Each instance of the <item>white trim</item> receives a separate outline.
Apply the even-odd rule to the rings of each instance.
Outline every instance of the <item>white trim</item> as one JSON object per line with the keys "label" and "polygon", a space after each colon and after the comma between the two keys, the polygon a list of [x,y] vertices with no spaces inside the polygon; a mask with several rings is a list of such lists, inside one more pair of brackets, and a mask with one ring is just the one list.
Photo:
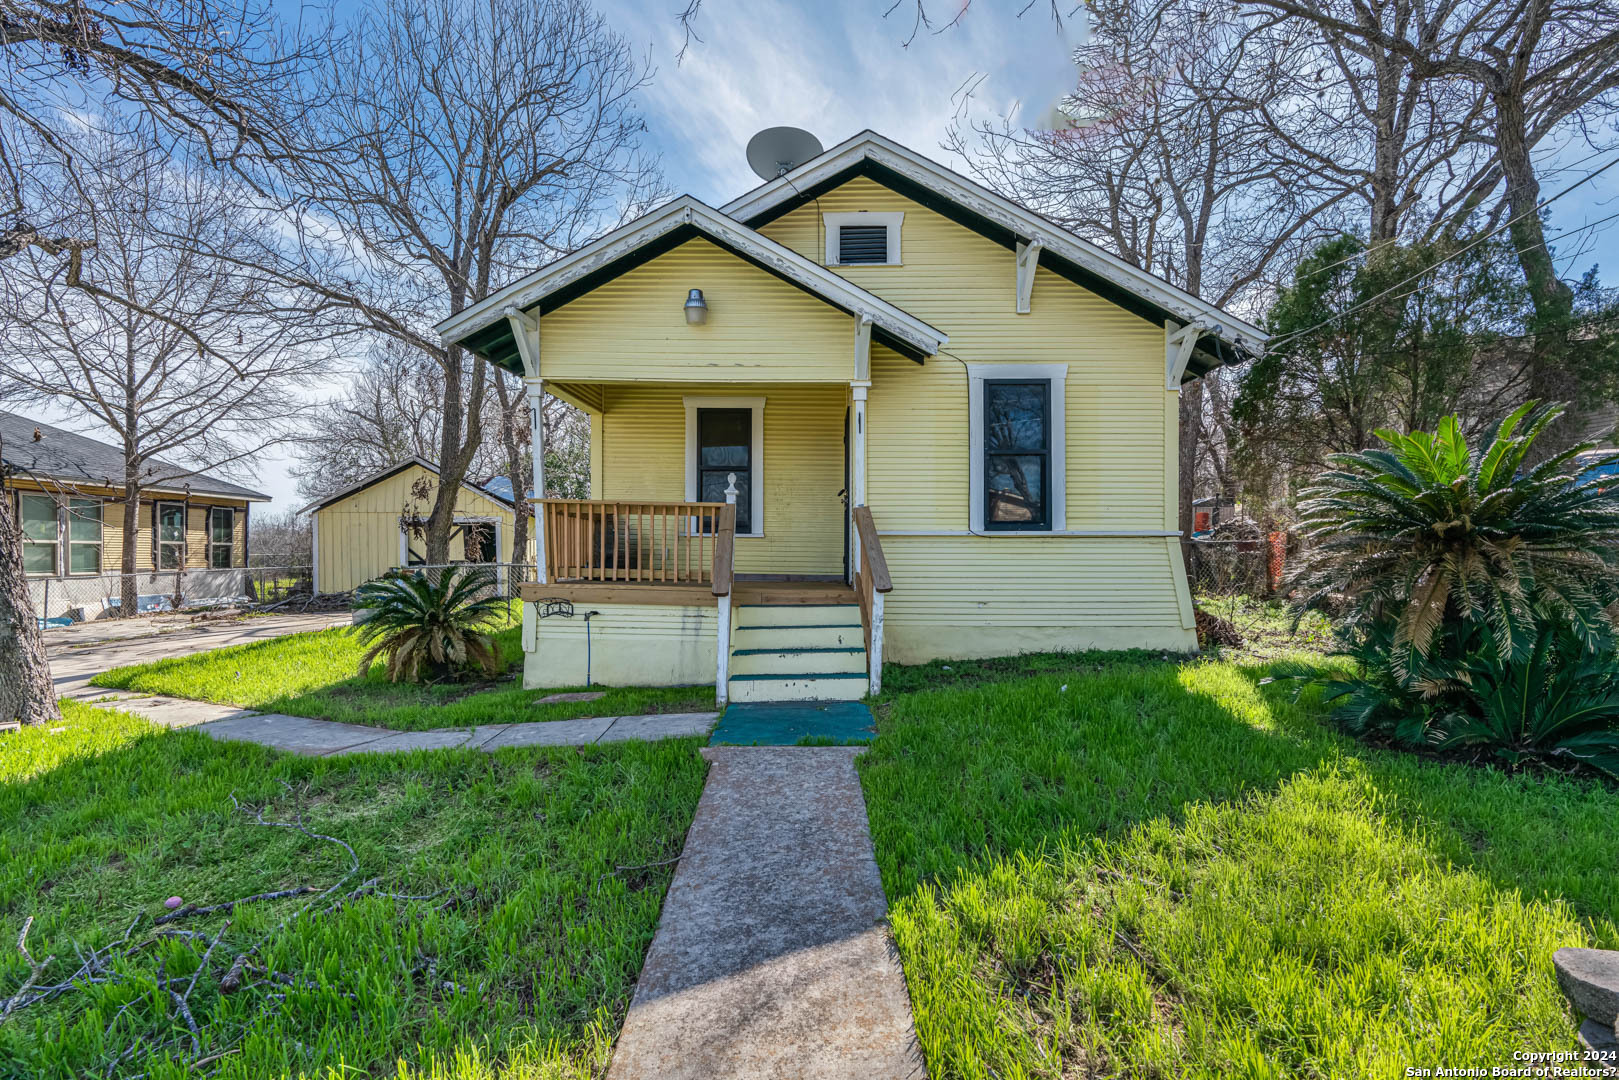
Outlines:
{"label": "white trim", "polygon": [[935,355],[948,340],[947,334],[802,255],[689,196],[682,196],[491,294],[488,298],[435,325],[443,343],[452,345],[503,319],[508,308],[524,310],[537,306],[547,296],[671,232],[689,226],[725,246],[747,254],[761,264],[843,310],[870,317],[883,330],[926,355]]}
{"label": "white trim", "polygon": [[1015,302],[1015,314],[1027,314],[1031,312],[1032,289],[1036,278],[1039,256],[1044,244],[1043,238],[1037,237],[1030,241],[1018,240],[1016,245],[1015,276],[1016,295]]}
{"label": "white trim", "polygon": [[399,528],[399,540],[398,565],[403,569],[409,567],[409,538],[408,529],[402,524]]}
{"label": "white trim", "polygon": [[763,184],[720,208],[723,213],[744,222],[798,197],[797,193],[834,177],[868,158],[1022,237],[1042,239],[1045,251],[1115,282],[1137,296],[1185,320],[1204,319],[1222,324],[1230,332],[1225,341],[1261,349],[1269,338],[1261,328],[1217,308],[1118,257],[914,151],[867,129],[776,179]]}
{"label": "white trim", "polygon": [[969,380],[969,441],[970,445],[969,504],[970,533],[985,533],[984,508],[985,487],[984,460],[983,384],[985,379],[1018,379],[1050,382],[1050,466],[1051,528],[1044,530],[996,530],[993,535],[1051,535],[1064,533],[1066,529],[1066,452],[1065,389],[1068,364],[1024,364],[968,363],[967,367]]}
{"label": "white trim", "polygon": [[[826,266],[854,265],[859,266],[902,266],[901,237],[904,211],[883,212],[857,211],[853,212],[823,212],[823,249]],[[884,263],[862,263],[844,264],[841,259],[841,226],[884,226],[887,230],[886,244],[887,258]]]}
{"label": "white trim", "polygon": [[762,538],[764,534],[764,414],[766,401],[764,397],[688,396],[682,398],[685,415],[685,498],[687,502],[698,502],[697,449],[697,409],[750,409],[752,413],[751,424],[751,458],[750,503],[752,532],[736,534],[738,539]]}
{"label": "white trim", "polygon": [[892,531],[881,531],[879,535],[884,538],[989,536],[996,539],[1022,537],[1031,538],[1152,538],[1181,537],[1181,533],[1177,531],[1155,530],[1067,530],[1043,532],[1039,531],[1011,531],[990,533],[986,534],[969,530],[896,530]]}
{"label": "white trim", "polygon": [[312,595],[320,595],[320,560],[318,515],[312,515],[311,520],[312,566]]}

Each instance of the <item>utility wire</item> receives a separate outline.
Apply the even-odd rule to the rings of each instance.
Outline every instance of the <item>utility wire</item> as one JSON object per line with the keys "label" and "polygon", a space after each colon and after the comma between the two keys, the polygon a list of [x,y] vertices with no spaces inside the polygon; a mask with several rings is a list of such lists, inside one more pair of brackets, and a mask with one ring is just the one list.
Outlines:
{"label": "utility wire", "polygon": [[1508,220],[1460,249],[1397,283],[1380,293],[1319,323],[1267,343],[1266,351],[1271,352],[1284,344],[1316,331],[1352,313],[1379,301],[1403,286],[1424,276],[1440,266],[1459,257],[1493,236],[1564,196],[1619,164],[1618,157],[1542,201],[1533,208]]}

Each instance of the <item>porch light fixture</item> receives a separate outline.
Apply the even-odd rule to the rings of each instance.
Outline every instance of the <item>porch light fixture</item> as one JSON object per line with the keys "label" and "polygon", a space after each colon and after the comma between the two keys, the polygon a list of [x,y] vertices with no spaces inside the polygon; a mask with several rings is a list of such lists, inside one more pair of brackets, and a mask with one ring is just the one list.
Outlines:
{"label": "porch light fixture", "polygon": [[684,305],[684,309],[686,320],[689,325],[702,325],[706,323],[708,308],[701,289],[693,288],[689,293]]}

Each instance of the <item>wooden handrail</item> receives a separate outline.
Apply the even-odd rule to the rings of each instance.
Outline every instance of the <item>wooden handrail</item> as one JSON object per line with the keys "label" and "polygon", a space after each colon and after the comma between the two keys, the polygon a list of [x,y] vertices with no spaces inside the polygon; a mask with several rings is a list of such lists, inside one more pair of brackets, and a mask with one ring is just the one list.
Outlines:
{"label": "wooden handrail", "polygon": [[544,539],[545,581],[552,582],[699,584],[711,581],[711,567],[715,555],[723,503],[647,502],[616,500],[534,499]]}
{"label": "wooden handrail", "polygon": [[869,575],[872,587],[876,592],[885,593],[892,591],[892,583],[878,533],[868,506],[858,506],[853,509],[854,522],[859,536],[862,562]]}
{"label": "wooden handrail", "polygon": [[733,575],[736,508],[734,504],[722,504],[719,509],[717,530],[715,536],[712,570],[712,594],[717,597],[729,596],[732,587]]}

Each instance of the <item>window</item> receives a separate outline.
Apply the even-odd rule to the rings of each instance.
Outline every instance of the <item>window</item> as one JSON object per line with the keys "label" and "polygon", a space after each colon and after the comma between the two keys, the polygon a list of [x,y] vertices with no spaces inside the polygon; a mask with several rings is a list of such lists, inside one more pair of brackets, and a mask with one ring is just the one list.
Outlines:
{"label": "window", "polygon": [[67,509],[68,572],[75,575],[98,575],[102,569],[103,503],[96,499],[69,499]]}
{"label": "window", "polygon": [[736,473],[737,501],[737,536],[763,536],[763,456],[764,398],[688,397],[683,399],[686,415],[686,501],[724,502],[728,474]]}
{"label": "window", "polygon": [[234,540],[234,523],[235,511],[231,508],[214,507],[209,510],[209,567],[216,569],[227,569],[233,566]]}
{"label": "window", "polygon": [[823,213],[826,241],[826,265],[900,265],[900,236],[904,212]]}
{"label": "window", "polygon": [[185,507],[180,503],[158,503],[155,508],[156,528],[156,556],[158,569],[182,569],[185,561]]}
{"label": "window", "polygon": [[1062,364],[969,364],[971,469],[970,476],[970,528],[975,532],[1059,532],[1066,529],[1065,494],[1065,385],[1067,366]]}
{"label": "window", "polygon": [[463,561],[470,563],[492,563],[497,562],[496,528],[493,522],[465,522],[458,526],[463,539]]}
{"label": "window", "polygon": [[698,414],[698,500],[705,502],[725,502],[731,474],[735,476],[737,495],[736,531],[740,534],[752,534],[751,433],[751,411],[747,409],[699,409]]}
{"label": "window", "polygon": [[22,532],[24,572],[29,575],[53,575],[58,573],[59,528],[58,523],[58,507],[55,499],[47,495],[19,494],[18,511]]}
{"label": "window", "polygon": [[985,529],[1050,529],[1050,382],[1038,381],[986,380],[984,384],[985,440]]}

